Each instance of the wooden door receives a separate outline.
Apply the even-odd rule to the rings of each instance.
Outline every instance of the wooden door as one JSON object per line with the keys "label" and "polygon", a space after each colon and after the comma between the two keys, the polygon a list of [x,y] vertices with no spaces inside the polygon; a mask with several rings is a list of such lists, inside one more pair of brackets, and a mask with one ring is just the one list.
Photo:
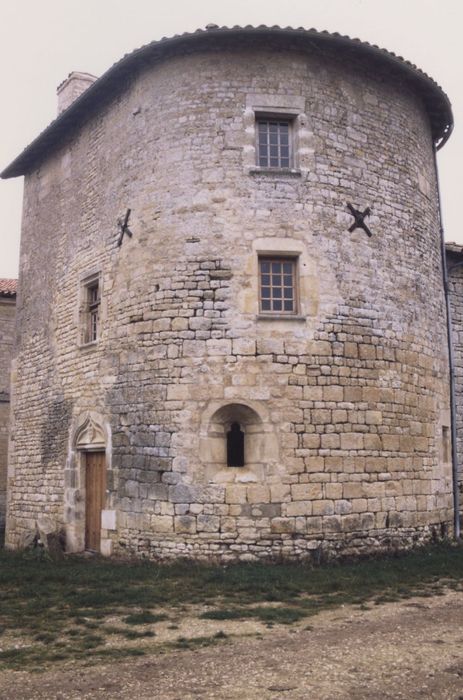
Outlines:
{"label": "wooden door", "polygon": [[106,477],[105,452],[87,452],[86,457],[85,486],[86,498],[86,516],[85,539],[85,547],[87,550],[100,551],[101,523],[101,512],[105,505],[106,485]]}

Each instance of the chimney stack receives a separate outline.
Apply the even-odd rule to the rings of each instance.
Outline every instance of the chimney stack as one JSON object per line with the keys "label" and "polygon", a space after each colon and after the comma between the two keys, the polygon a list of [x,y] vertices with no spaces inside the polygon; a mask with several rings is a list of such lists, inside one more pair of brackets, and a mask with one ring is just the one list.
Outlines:
{"label": "chimney stack", "polygon": [[88,73],[73,71],[68,76],[57,88],[58,104],[58,114],[60,114],[72,104],[97,78],[94,76]]}

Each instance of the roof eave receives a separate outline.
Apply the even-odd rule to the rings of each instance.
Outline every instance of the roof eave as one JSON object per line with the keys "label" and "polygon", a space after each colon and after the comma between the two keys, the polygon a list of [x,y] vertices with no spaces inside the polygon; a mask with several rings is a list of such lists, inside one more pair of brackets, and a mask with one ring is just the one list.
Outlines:
{"label": "roof eave", "polygon": [[154,41],[126,55],[110,68],[64,111],[0,173],[1,178],[6,179],[26,174],[38,163],[51,148],[55,147],[68,137],[74,127],[81,125],[121,88],[121,83],[145,60],[160,56],[182,44],[190,44],[225,36],[259,34],[305,38],[313,42],[344,46],[366,54],[374,55],[384,62],[388,62],[416,83],[422,94],[431,120],[434,141],[441,147],[450,135],[453,124],[451,105],[447,96],[436,82],[411,63],[402,58],[375,45],[335,33],[321,32],[314,29],[270,27],[262,26],[256,27],[216,27]]}

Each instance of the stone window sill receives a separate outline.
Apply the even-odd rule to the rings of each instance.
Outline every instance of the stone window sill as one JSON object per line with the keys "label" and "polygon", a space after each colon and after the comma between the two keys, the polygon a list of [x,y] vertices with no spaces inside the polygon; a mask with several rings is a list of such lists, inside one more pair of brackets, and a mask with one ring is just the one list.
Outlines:
{"label": "stone window sill", "polygon": [[301,177],[302,173],[301,169],[293,168],[277,168],[279,167],[271,168],[262,167],[254,166],[249,169],[249,175],[256,175],[260,174],[268,176],[278,176],[297,177]]}
{"label": "stone window sill", "polygon": [[300,322],[306,320],[306,317],[302,315],[292,314],[280,314],[275,313],[271,314],[259,314],[256,316],[256,320],[261,321],[296,321]]}
{"label": "stone window sill", "polygon": [[79,349],[84,350],[95,348],[98,344],[98,340],[94,340],[96,341],[93,341],[85,343],[81,343],[78,345]]}

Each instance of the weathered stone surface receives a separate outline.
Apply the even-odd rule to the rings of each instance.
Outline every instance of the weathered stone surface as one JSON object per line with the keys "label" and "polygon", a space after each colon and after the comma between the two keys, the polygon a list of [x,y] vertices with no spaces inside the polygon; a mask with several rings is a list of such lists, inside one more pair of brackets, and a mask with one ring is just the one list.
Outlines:
{"label": "weathered stone surface", "polygon": [[[444,456],[443,427],[448,426],[448,379],[434,164],[429,120],[422,100],[406,85],[352,54],[345,62],[339,48],[321,53],[282,38],[277,52],[264,41],[236,37],[150,64],[121,86],[118,95],[26,175],[21,268],[20,334],[15,382],[8,539],[14,548],[42,512],[66,531],[69,550],[85,549],[87,452],[106,452],[101,551],[170,559],[179,556],[232,559],[279,556],[299,558],[403,545],[427,539],[451,518],[451,466]],[[297,315],[270,318],[259,313],[258,255],[296,259],[298,286]],[[255,114],[289,114],[295,151],[293,171],[255,169]],[[82,345],[82,283],[94,275],[102,282],[97,341]],[[350,233],[346,201],[360,207],[372,206],[371,239],[359,228]],[[227,436],[237,422],[244,441],[244,466],[227,466]],[[131,236],[117,246],[117,220],[129,206]],[[417,185],[419,174],[431,183],[426,197]]]}
{"label": "weathered stone surface", "polygon": [[5,525],[7,486],[8,454],[8,441],[10,418],[10,370],[14,347],[15,317],[15,307],[16,297],[15,292],[16,280],[0,280],[0,546],[3,541]]}

